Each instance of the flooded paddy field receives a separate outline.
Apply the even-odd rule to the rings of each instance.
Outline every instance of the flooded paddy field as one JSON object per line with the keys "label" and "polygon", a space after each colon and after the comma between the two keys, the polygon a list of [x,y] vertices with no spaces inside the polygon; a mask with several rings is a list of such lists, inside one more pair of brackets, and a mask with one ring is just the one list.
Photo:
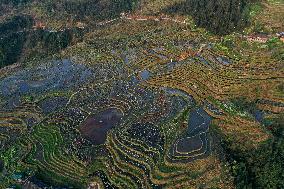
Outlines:
{"label": "flooded paddy field", "polygon": [[[25,97],[31,98],[40,96],[48,93],[71,90],[93,79],[93,71],[90,69],[82,65],[74,63],[67,59],[61,60],[53,61],[31,68],[27,68],[16,72],[0,81],[0,95],[5,101],[4,107],[11,109],[21,105],[22,98]],[[65,103],[67,103],[65,99],[54,98],[40,102],[39,106],[42,108],[44,113],[49,113],[61,106]]]}
{"label": "flooded paddy field", "polygon": [[150,123],[135,123],[128,129],[129,137],[132,138],[140,140],[153,147],[159,148],[163,148],[164,144],[164,139],[161,132],[158,127]]}
{"label": "flooded paddy field", "polygon": [[46,92],[50,90],[67,89],[71,87],[77,86],[88,80],[92,76],[92,71],[82,65],[73,63],[69,60],[66,59],[61,61],[53,61],[49,63],[41,65],[37,68],[33,68],[20,71],[17,72],[11,76],[6,78],[2,80],[0,84],[1,94],[5,97],[20,95],[28,94],[33,93]]}
{"label": "flooded paddy field", "polygon": [[56,111],[61,108],[62,108],[68,103],[68,99],[65,97],[49,97],[51,98],[47,98],[43,100],[38,103],[39,106],[42,110],[44,114],[48,114]]}

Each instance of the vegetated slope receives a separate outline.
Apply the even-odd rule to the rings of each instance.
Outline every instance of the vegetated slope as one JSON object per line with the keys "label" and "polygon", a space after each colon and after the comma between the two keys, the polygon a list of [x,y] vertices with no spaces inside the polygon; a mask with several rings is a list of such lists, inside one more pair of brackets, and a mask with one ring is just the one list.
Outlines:
{"label": "vegetated slope", "polygon": [[[10,9],[15,13],[9,14],[7,12],[7,18],[2,14],[3,20],[0,24],[0,34],[1,38],[0,43],[0,67],[12,64],[22,59],[33,56],[41,56],[44,54],[49,55],[65,48],[76,41],[79,41],[84,33],[81,29],[75,28],[77,22],[95,23],[107,19],[118,17],[121,12],[133,10],[137,5],[138,1],[123,0],[119,1],[110,0],[106,1],[98,0],[77,0],[71,1],[67,0],[55,1],[4,1],[1,2],[1,9]],[[32,28],[32,26],[36,26],[37,22],[41,22],[44,28]]]}
{"label": "vegetated slope", "polygon": [[48,29],[39,28],[33,29],[32,27],[35,22],[31,16],[27,15],[18,15],[13,17],[0,25],[0,68],[14,63],[20,60],[24,61],[25,60],[32,59],[38,57],[43,57],[47,55],[51,55],[65,48],[76,41],[81,39],[84,32],[81,28],[73,28],[55,31]]}
{"label": "vegetated slope", "polygon": [[[70,32],[70,27],[74,27],[79,22],[84,22],[84,24],[92,25],[97,22],[118,17],[121,12],[138,11],[137,8],[143,12],[145,7],[149,6],[154,7],[161,4],[158,0],[153,2],[134,0],[136,1],[126,0],[73,0],[69,1],[65,0],[56,1],[52,0],[48,1],[8,1],[2,0],[1,9],[9,8],[13,14],[9,15],[10,19],[5,19],[0,26],[0,35],[7,35],[1,38],[0,45],[0,68],[12,64],[20,60],[26,59],[27,57],[40,55],[36,52],[42,48],[50,54],[67,47],[75,41],[80,41],[81,37],[74,37],[75,36],[81,36],[85,32],[80,31]],[[185,1],[175,1],[171,2],[165,1],[159,9],[164,9],[156,12],[157,15],[160,12],[189,15],[193,16],[197,25],[206,28],[215,33],[220,34],[224,34],[241,29],[248,24],[249,2],[241,0],[220,1],[204,0],[201,1],[187,0]],[[44,25],[51,30],[57,30],[58,35],[50,34],[50,37],[39,37],[31,32],[22,30],[31,29],[31,26],[37,21],[43,22]],[[33,39],[44,44],[50,43],[44,39],[50,38],[56,41],[55,45],[60,46],[50,49],[44,45],[29,44],[30,39]],[[64,38],[66,31],[61,31],[69,27],[67,33],[71,33],[74,38]],[[35,51],[29,48],[37,46]],[[23,31],[20,33],[14,33],[19,30]],[[44,36],[49,36],[49,34],[44,34]],[[5,18],[5,14],[1,16]]]}

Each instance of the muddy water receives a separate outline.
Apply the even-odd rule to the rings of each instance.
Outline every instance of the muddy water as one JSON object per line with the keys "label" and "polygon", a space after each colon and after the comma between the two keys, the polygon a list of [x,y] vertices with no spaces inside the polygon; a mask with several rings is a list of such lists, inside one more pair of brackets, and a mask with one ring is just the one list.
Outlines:
{"label": "muddy water", "polygon": [[149,71],[147,70],[142,70],[144,71],[140,72],[140,78],[141,76],[142,80],[146,80],[149,79],[150,75],[151,75]]}
{"label": "muddy water", "polygon": [[179,151],[180,152],[184,152],[186,153],[194,151],[202,148],[202,141],[199,135],[194,135],[196,136],[181,139],[177,144],[177,148]]}
{"label": "muddy water", "polygon": [[110,108],[98,113],[99,114],[89,116],[81,125],[79,129],[83,137],[90,141],[94,144],[97,145],[102,144],[106,141],[107,133],[108,131],[118,125],[123,115],[121,111],[115,108]]}

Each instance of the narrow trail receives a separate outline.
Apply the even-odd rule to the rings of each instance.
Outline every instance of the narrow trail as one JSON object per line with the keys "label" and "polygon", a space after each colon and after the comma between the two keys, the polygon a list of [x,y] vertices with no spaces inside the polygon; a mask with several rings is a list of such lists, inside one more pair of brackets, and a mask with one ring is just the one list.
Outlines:
{"label": "narrow trail", "polygon": [[154,21],[158,22],[165,21],[169,21],[181,24],[186,24],[184,25],[190,24],[185,21],[187,20],[182,20],[174,19],[166,15],[156,16],[148,16],[134,15],[130,15],[123,13],[120,14],[122,15],[118,18],[113,19],[100,22],[97,25],[101,26],[112,23],[118,20],[125,20],[144,21]]}

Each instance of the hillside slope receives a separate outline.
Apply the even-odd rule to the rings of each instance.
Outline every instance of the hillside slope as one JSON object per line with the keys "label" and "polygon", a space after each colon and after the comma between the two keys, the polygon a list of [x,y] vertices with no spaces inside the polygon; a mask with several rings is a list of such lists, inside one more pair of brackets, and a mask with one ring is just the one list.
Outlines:
{"label": "hillside slope", "polygon": [[113,0],[48,0],[10,1],[0,0],[2,9],[7,11],[1,12],[0,37],[0,188],[89,188],[155,189],[166,188],[212,188],[283,188],[283,158],[284,66],[284,42],[279,33],[283,31],[283,3],[278,1],[256,2],[249,3],[237,0],[224,1],[162,0],[125,1]]}

